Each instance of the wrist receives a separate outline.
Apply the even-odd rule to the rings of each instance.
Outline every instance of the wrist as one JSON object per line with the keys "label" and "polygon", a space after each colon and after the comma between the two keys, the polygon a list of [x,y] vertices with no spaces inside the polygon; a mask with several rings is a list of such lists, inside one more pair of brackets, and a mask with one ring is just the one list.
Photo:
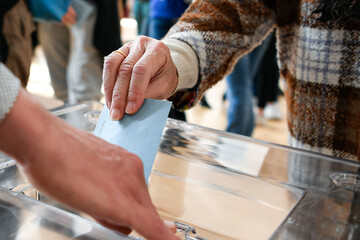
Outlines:
{"label": "wrist", "polygon": [[28,159],[35,155],[37,151],[41,151],[41,145],[44,141],[46,136],[48,133],[47,129],[50,123],[48,120],[51,115],[39,105],[33,101],[31,96],[23,89],[21,89],[18,97],[11,110],[6,117],[0,124],[0,135],[2,136],[0,140],[0,149],[6,153],[12,156],[21,164],[26,164]]}
{"label": "wrist", "polygon": [[198,67],[199,65],[197,56],[192,48],[187,44],[181,41],[174,39],[163,39],[163,43],[167,45],[170,51],[171,57],[174,64],[176,68],[178,76],[178,81],[176,90],[186,89],[194,87],[197,83],[199,70]]}

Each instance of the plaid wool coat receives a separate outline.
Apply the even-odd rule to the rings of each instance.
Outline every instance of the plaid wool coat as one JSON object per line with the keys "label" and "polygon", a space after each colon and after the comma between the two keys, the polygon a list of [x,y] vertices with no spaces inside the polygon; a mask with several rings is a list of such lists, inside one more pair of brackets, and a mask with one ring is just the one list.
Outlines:
{"label": "plaid wool coat", "polygon": [[193,3],[175,26],[171,29],[166,38],[179,40],[188,44],[195,52],[198,58],[199,70],[198,82],[194,88],[178,92],[172,99],[176,108],[186,109],[192,106],[200,99],[204,92],[231,71],[233,66],[242,55],[250,51],[260,43],[273,28],[277,28],[277,38],[278,60],[281,77],[286,83],[285,95],[287,102],[287,120],[291,146],[298,147],[355,161],[360,161],[360,0],[355,0],[198,0]]}

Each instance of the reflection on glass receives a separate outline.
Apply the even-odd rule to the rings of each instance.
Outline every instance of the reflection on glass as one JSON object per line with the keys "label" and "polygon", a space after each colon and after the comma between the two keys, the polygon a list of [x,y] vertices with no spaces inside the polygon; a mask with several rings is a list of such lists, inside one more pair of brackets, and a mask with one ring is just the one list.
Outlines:
{"label": "reflection on glass", "polygon": [[[149,182],[149,190],[154,203],[162,217],[169,220],[175,220],[194,227],[198,232],[190,236],[195,238],[200,236],[209,240],[264,239],[357,239],[360,234],[360,193],[348,186],[356,186],[358,180],[357,176],[340,174],[331,177],[331,173],[346,173],[359,174],[360,164],[323,155],[263,142],[242,136],[209,129],[175,120],[168,119]],[[77,127],[90,132],[94,130],[97,111],[102,109],[102,104],[91,102],[60,110],[54,114]],[[2,215],[7,218],[12,214],[18,216],[5,230],[13,231],[11,226],[39,226],[47,231],[53,231],[59,227],[54,223],[67,224],[61,219],[67,219],[51,213],[52,218],[38,221],[43,215],[39,216],[28,209],[10,208],[9,203],[3,201],[1,205],[13,210]],[[21,184],[26,183],[12,167],[0,168],[0,185],[14,190],[21,189],[27,195],[32,192]],[[81,218],[80,227],[71,220],[71,227],[61,228],[65,239],[91,230],[81,223],[85,219]],[[77,239],[113,239],[108,236],[99,238],[98,225],[92,225],[91,233],[77,237]],[[52,205],[59,206],[53,202],[48,202]],[[2,178],[6,174],[10,177]],[[45,199],[40,197],[40,202]]]}

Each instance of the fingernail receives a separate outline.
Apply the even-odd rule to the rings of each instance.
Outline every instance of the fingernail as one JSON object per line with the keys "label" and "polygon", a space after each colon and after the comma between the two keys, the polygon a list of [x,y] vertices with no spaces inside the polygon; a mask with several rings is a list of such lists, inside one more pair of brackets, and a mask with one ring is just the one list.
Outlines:
{"label": "fingernail", "polygon": [[135,108],[135,104],[132,102],[128,102],[128,104],[127,104],[125,112],[129,114],[133,113]]}
{"label": "fingernail", "polygon": [[110,112],[110,116],[111,120],[115,121],[120,119],[120,111],[117,109],[112,109]]}
{"label": "fingernail", "polygon": [[166,227],[173,231],[176,231],[176,226],[174,222],[170,221],[164,220],[164,223]]}

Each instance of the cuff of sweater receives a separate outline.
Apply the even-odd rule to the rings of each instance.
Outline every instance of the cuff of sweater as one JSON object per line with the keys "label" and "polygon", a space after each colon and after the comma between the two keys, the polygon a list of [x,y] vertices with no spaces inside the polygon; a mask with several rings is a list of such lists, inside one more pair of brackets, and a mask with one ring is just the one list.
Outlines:
{"label": "cuff of sweater", "polygon": [[161,41],[169,47],[171,56],[174,63],[177,69],[179,77],[178,80],[178,84],[176,90],[185,89],[193,88],[196,84],[198,79],[198,60],[196,55],[193,49],[187,44],[179,40],[173,39],[165,39]]}
{"label": "cuff of sweater", "polygon": [[13,105],[16,100],[20,90],[21,86],[20,81],[8,70],[4,64],[0,63],[0,123],[10,111]]}

